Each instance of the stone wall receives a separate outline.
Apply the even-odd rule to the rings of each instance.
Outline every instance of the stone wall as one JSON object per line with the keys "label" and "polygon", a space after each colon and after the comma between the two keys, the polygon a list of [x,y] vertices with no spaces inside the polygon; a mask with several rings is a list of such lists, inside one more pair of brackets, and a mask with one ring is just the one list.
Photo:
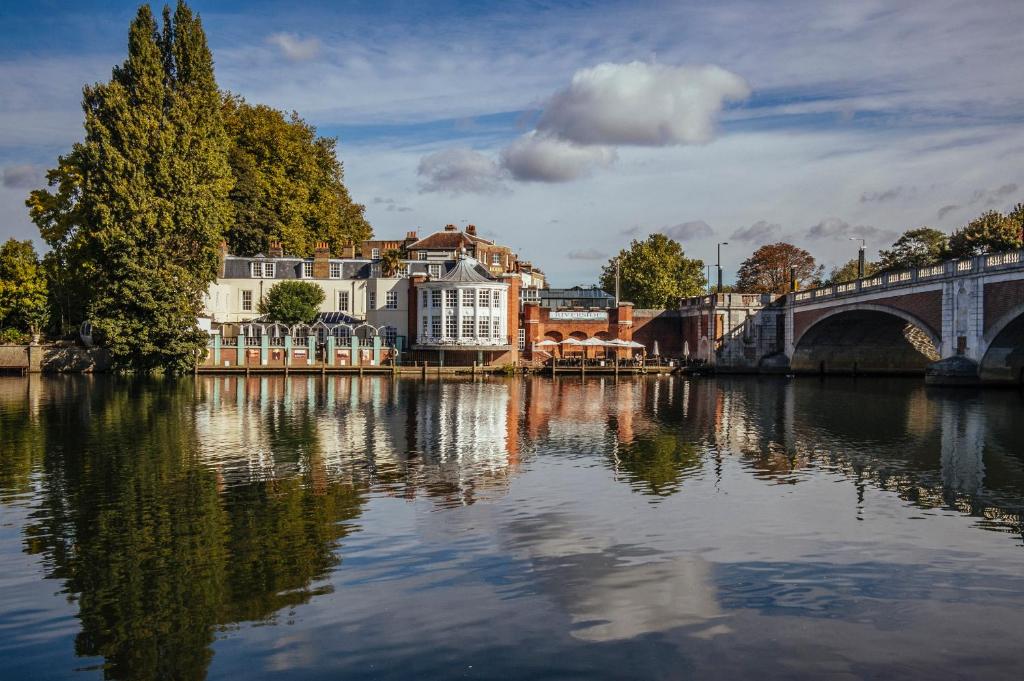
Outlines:
{"label": "stone wall", "polygon": [[102,348],[89,348],[61,343],[32,346],[24,345],[12,345],[0,346],[0,368],[26,367],[30,373],[64,373],[103,372],[109,370],[109,354]]}

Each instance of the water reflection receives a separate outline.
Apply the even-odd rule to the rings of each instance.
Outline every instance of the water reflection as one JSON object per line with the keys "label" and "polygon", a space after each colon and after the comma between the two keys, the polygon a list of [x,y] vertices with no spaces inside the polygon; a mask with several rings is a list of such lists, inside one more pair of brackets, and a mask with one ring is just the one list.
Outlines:
{"label": "water reflection", "polygon": [[[858,541],[867,541],[845,525],[894,514],[891,498],[914,507],[891,525],[938,512],[969,520],[970,528],[1007,532],[1018,545],[1024,529],[1024,427],[1019,393],[937,391],[911,381],[632,378],[427,381],[350,377],[231,377],[174,382],[75,377],[0,381],[0,512],[9,513],[25,551],[78,607],[74,653],[102,665],[104,677],[118,679],[205,678],[221,638],[255,636],[241,631],[241,623],[290,623],[298,606],[325,603],[341,588],[352,611],[322,616],[356,619],[365,585],[379,580],[402,588],[443,565],[463,586],[484,575],[502,605],[477,606],[481,618],[496,620],[514,603],[554,609],[545,634],[555,656],[574,643],[618,645],[676,632],[694,642],[743,635],[747,615],[882,621],[863,599],[954,604],[969,591],[974,604],[994,605],[984,589],[1020,590],[1019,580],[966,573],[952,582],[944,569],[861,557],[839,540],[814,533],[808,555],[777,557],[771,544],[814,525],[786,510],[784,494],[814,487],[814,512]],[[386,501],[417,513],[416,538],[399,540],[388,524],[398,512]],[[402,638],[366,606],[358,626],[381,637]],[[416,630],[423,642],[453,634],[440,617]],[[413,590],[433,612],[445,613],[447,602],[432,600],[435,586]],[[16,618],[0,607],[0,629]],[[406,641],[404,659],[423,651]],[[0,663],[18,650],[0,647]],[[363,547],[353,568],[352,542]]]}

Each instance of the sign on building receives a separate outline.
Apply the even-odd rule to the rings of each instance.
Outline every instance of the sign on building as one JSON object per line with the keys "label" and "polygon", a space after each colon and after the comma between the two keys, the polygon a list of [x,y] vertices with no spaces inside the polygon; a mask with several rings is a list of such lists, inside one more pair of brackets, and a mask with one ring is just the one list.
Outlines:
{"label": "sign on building", "polygon": [[549,320],[562,320],[587,321],[608,320],[608,313],[605,311],[552,311],[549,316]]}

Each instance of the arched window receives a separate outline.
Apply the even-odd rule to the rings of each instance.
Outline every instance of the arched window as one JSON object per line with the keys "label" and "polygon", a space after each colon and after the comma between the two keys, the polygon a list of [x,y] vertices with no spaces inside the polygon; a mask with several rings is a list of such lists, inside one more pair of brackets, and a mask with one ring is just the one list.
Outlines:
{"label": "arched window", "polygon": [[385,326],[382,330],[382,342],[385,347],[395,347],[397,338],[397,328],[390,326]]}

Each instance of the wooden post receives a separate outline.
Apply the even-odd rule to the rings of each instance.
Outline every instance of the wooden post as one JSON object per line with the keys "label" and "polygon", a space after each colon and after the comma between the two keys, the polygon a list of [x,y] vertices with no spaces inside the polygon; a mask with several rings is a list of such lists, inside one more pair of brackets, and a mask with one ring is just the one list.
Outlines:
{"label": "wooden post", "polygon": [[476,360],[474,360],[472,365],[471,372],[471,376],[475,378],[476,372],[476,368],[477,364]]}

